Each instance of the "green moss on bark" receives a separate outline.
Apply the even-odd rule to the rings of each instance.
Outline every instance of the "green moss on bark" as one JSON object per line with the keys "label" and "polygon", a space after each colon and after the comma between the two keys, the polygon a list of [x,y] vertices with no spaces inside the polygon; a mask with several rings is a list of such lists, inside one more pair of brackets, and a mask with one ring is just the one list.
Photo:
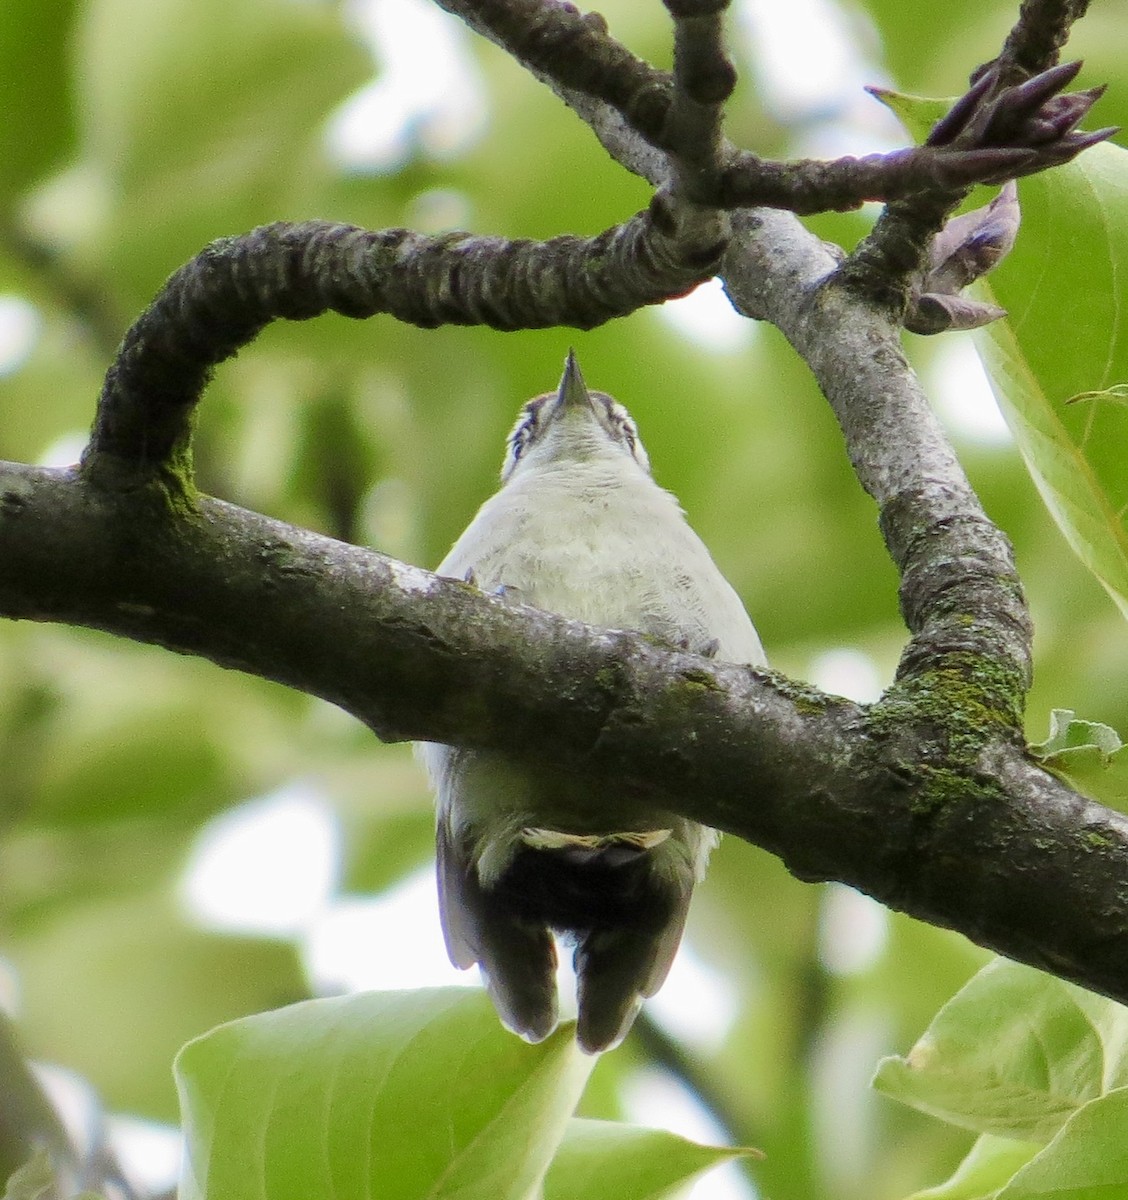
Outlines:
{"label": "green moss on bark", "polygon": [[[986,657],[967,652],[947,656],[941,664],[923,669],[896,683],[879,702],[868,708],[865,719],[868,735],[886,746],[890,768],[903,778],[914,792],[913,808],[930,814],[953,803],[983,800],[985,781],[979,764],[984,751],[1001,740],[1020,740],[1025,685],[1017,671]],[[912,757],[899,755],[897,746],[905,741],[914,748]]]}

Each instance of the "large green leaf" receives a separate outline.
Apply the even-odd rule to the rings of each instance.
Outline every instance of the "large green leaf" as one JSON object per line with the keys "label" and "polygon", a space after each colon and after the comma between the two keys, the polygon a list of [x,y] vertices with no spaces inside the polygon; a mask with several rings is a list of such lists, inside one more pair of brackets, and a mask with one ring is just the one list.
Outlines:
{"label": "large green leaf", "polygon": [[1112,1089],[1128,1085],[1128,1009],[1036,970],[998,958],[977,974],[939,1013],[907,1057],[889,1057],[880,1062],[874,1082],[885,1093],[944,1120],[978,1132],[1043,1143],[1049,1141],[1078,1109]]}
{"label": "large green leaf", "polygon": [[1051,1143],[1014,1177],[998,1194],[998,1200],[1115,1200],[1128,1194],[1128,1089],[1121,1088],[1099,1098],[1084,1106],[1070,1119]]}
{"label": "large green leaf", "polygon": [[570,1025],[537,1046],[529,1046],[502,1029],[484,993],[465,989],[434,989],[414,992],[373,993],[311,1001],[232,1022],[186,1045],[175,1067],[188,1149],[180,1200],[234,1200],[257,1195],[276,1200],[458,1198],[462,1200],[526,1200],[537,1189],[567,1125],[594,1060],[578,1052]]}
{"label": "large green leaf", "polygon": [[543,1200],[663,1200],[703,1171],[751,1151],[730,1147],[704,1146],[667,1132],[608,1122],[576,1119],[571,1122],[545,1181]]}
{"label": "large green leaf", "polygon": [[1123,319],[1124,275],[1128,268],[1128,152],[1108,144],[1092,148],[1071,165],[1024,180],[1019,188],[1024,223],[1017,246],[991,278],[990,293],[1011,315],[978,333],[977,342],[1008,424],[1044,500],[1075,551],[1128,616],[1128,474],[1123,467],[1128,444],[1128,409],[1112,394],[1068,402],[1082,393],[1102,391],[1128,380],[1128,324]]}
{"label": "large green leaf", "polygon": [[1077,1110],[1044,1149],[1034,1144],[985,1135],[978,1140],[952,1177],[942,1185],[916,1193],[908,1200],[1099,1200],[1111,1200],[1128,1195],[1128,1089],[1121,1088],[1096,1098]]}

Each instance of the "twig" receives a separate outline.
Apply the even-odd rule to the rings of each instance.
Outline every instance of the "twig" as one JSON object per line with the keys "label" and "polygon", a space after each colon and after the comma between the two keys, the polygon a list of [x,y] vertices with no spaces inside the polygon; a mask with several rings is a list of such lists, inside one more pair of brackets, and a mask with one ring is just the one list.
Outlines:
{"label": "twig", "polygon": [[729,0],[663,0],[674,19],[674,95],[663,138],[671,153],[674,190],[688,201],[706,203],[720,169],[723,155],[722,123],[724,106],[735,86],[736,72],[726,53],[723,36],[722,19]]}
{"label": "twig", "polygon": [[663,0],[674,21],[674,84],[672,101],[661,136],[670,164],[669,183],[655,195],[655,205],[666,205],[673,228],[692,229],[695,240],[714,244],[722,252],[731,231],[727,212],[703,199],[718,174],[722,151],[723,108],[736,83],[736,72],[724,48],[722,18],[730,0]]}
{"label": "twig", "polygon": [[[974,72],[972,88],[933,129],[927,145],[959,147],[1007,144],[1036,150],[1041,160],[1035,171],[1065,162],[1087,147],[1117,132],[1111,128],[1084,135],[1075,129],[1101,93],[1099,89],[1061,97],[1055,93],[1074,78],[1081,65],[1055,66],[1073,22],[1085,13],[1089,0],[1025,0],[998,59]],[[911,276],[923,268],[930,240],[967,195],[967,184],[948,187],[940,186],[888,205],[871,232],[842,267],[841,280],[881,304],[903,308]],[[1017,169],[1012,178],[1029,172]]]}
{"label": "twig", "polygon": [[995,73],[1001,84],[1009,84],[1034,75],[1057,63],[1061,50],[1067,42],[1073,23],[1084,16],[1091,0],[1023,0],[1018,18],[994,64]]}
{"label": "twig", "polygon": [[[638,59],[610,35],[598,15],[583,16],[569,4],[545,4],[538,0],[438,0],[442,7],[462,18],[472,28],[490,38],[565,99],[591,127],[617,161],[659,187],[669,187],[675,174],[696,203],[720,208],[775,207],[802,214],[851,210],[871,200],[894,202],[927,191],[960,192],[973,184],[996,183],[1039,171],[1064,159],[1051,157],[1046,145],[996,139],[983,145],[940,143],[881,154],[825,160],[772,161],[737,148],[720,136],[720,112],[704,118],[697,138],[686,118],[695,101],[723,100],[731,89],[733,76],[719,39],[721,4],[707,0],[675,0],[667,6],[675,16],[675,71],[682,62],[681,83]],[[1110,135],[1107,129],[1091,140]],[[923,222],[935,227],[936,217]]]}
{"label": "twig", "polygon": [[[1105,89],[1098,88],[1071,94],[1058,94],[1080,71],[1080,62],[1055,66],[1019,84],[996,91],[994,77],[985,73],[934,127],[924,149],[997,153],[1022,155],[993,180],[1020,176],[1067,162],[1088,147],[1114,134],[1114,127],[1086,133],[1076,129]],[[872,300],[899,309],[903,307],[911,277],[923,268],[931,239],[938,234],[951,211],[966,197],[967,187],[931,187],[888,205],[873,229],[841,267],[839,281]]]}

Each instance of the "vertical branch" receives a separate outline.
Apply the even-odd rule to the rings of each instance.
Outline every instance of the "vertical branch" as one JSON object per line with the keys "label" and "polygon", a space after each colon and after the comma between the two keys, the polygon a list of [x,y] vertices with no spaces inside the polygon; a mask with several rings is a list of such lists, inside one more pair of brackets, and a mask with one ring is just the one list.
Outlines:
{"label": "vertical branch", "polygon": [[994,64],[995,73],[1001,84],[1007,85],[1036,74],[1057,63],[1062,49],[1066,43],[1073,23],[1084,16],[1091,0],[1023,0],[1018,18]]}

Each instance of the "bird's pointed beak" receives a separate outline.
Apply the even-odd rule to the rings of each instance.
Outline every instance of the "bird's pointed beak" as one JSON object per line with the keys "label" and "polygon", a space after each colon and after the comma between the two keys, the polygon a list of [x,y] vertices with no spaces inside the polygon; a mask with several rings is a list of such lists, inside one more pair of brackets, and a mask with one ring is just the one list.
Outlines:
{"label": "bird's pointed beak", "polygon": [[583,407],[590,407],[591,399],[579,367],[578,361],[573,350],[569,349],[558,391],[558,405],[560,409]]}

